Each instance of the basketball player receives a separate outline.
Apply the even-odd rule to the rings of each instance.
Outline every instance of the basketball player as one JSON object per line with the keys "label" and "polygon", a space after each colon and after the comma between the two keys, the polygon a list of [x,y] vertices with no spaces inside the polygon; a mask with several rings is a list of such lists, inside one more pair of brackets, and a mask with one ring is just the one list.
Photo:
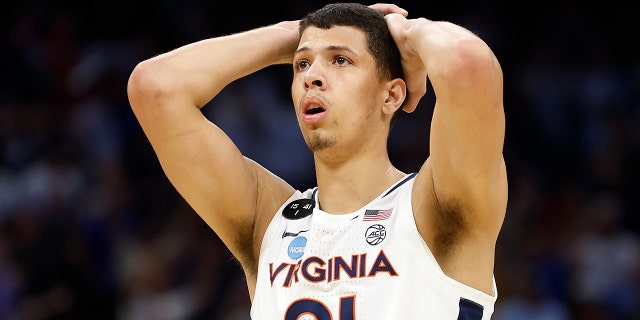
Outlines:
{"label": "basketball player", "polygon": [[[198,41],[142,62],[133,71],[127,88],[131,106],[171,183],[228,247],[244,269],[252,304],[252,319],[378,320],[383,319],[490,319],[497,295],[493,273],[495,244],[505,215],[507,200],[507,182],[502,150],[504,137],[503,82],[501,66],[487,44],[471,32],[453,23],[416,18],[408,20],[406,11],[392,4],[330,4],[298,21],[287,21],[231,35]],[[303,136],[314,157],[318,187],[300,192],[252,160],[244,157],[227,135],[199,111],[225,87],[237,79],[273,64],[292,64],[293,76],[291,87],[293,106]],[[426,92],[428,76],[437,97],[430,126],[430,154],[416,173],[404,173],[394,167],[387,153],[388,133],[396,112],[413,112]]]}

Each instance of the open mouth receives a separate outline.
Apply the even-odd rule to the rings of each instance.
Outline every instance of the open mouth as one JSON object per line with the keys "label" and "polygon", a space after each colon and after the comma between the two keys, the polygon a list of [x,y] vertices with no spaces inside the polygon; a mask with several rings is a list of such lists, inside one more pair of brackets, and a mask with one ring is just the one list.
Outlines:
{"label": "open mouth", "polygon": [[324,108],[318,105],[311,105],[305,110],[305,114],[310,115],[318,114],[324,112],[325,110]]}

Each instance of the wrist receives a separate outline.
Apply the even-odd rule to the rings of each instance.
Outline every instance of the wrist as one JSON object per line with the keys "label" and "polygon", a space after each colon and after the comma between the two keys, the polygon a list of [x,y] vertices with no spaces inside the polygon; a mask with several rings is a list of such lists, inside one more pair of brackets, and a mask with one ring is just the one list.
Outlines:
{"label": "wrist", "polygon": [[274,64],[280,64],[291,63],[294,54],[299,42],[299,34],[298,29],[299,25],[298,21],[285,21],[266,27],[269,30],[268,45],[272,46],[273,50]]}

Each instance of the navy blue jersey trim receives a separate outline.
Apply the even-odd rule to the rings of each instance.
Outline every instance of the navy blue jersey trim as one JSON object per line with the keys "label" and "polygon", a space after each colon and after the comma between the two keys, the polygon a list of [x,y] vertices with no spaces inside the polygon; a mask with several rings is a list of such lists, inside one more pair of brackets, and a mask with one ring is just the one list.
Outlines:
{"label": "navy blue jersey trim", "polygon": [[317,186],[313,191],[310,199],[314,200],[315,201],[316,199],[316,195],[318,190]]}
{"label": "navy blue jersey trim", "polygon": [[411,179],[414,178],[417,173],[412,173],[404,179],[398,183],[391,189],[385,194],[381,197],[383,198],[391,193],[399,187]]}
{"label": "navy blue jersey trim", "polygon": [[483,315],[483,311],[484,307],[481,305],[471,300],[464,298],[460,298],[459,303],[459,314],[457,320],[481,320]]}

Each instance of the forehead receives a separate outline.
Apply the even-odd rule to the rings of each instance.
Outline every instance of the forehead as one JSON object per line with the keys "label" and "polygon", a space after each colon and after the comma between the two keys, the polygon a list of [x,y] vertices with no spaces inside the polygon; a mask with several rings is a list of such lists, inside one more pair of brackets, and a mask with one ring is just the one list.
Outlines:
{"label": "forehead", "polygon": [[311,26],[305,29],[300,39],[298,49],[320,50],[324,48],[335,47],[347,47],[354,51],[362,54],[364,51],[368,51],[368,46],[364,32],[354,27],[348,26],[334,26],[328,29],[324,29]]}

